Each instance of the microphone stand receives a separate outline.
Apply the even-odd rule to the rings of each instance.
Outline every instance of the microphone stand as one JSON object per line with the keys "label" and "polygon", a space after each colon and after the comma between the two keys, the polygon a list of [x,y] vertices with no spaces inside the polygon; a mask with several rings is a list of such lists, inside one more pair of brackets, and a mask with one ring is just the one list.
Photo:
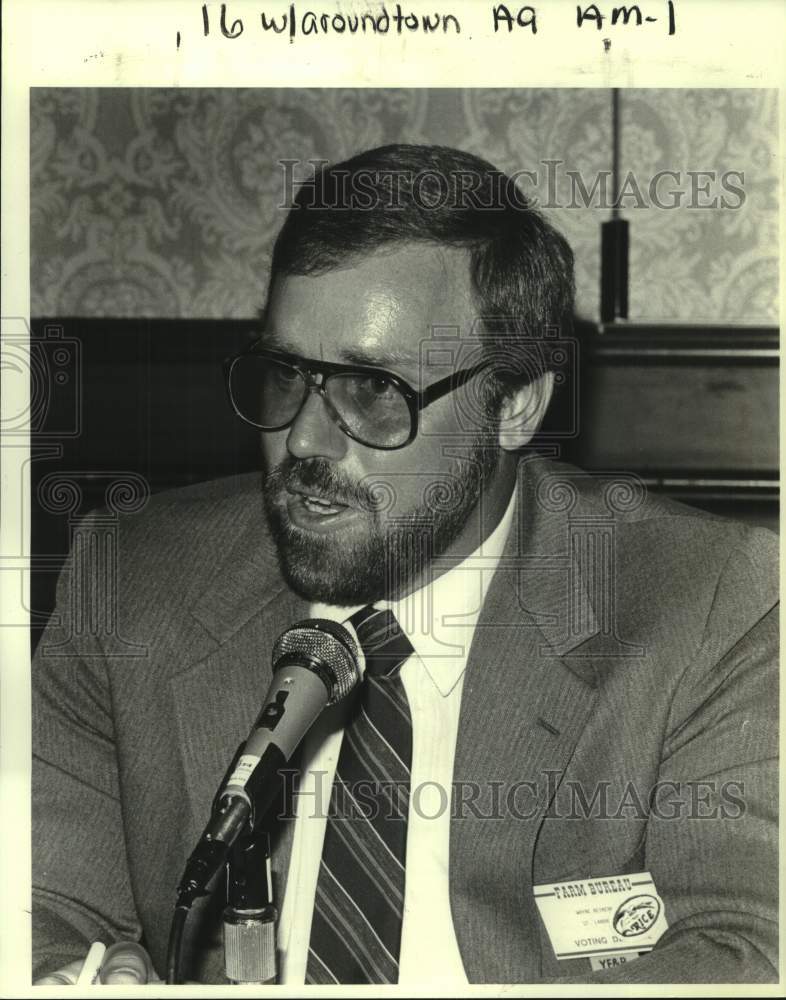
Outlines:
{"label": "microphone stand", "polygon": [[[178,897],[171,924],[167,955],[167,984],[182,984],[180,971],[182,942],[188,915],[195,900],[209,894],[208,886],[223,868],[227,874],[227,906],[223,913],[225,968],[227,978],[235,982],[262,982],[275,981],[275,922],[278,913],[273,906],[270,870],[269,834],[262,830],[262,819],[275,793],[269,765],[258,769],[262,779],[257,781],[249,809],[245,801],[236,797],[221,801],[220,789],[215,796],[207,828],[189,859],[178,889]],[[227,771],[221,788],[233,772],[245,747],[241,743]],[[242,977],[265,973],[264,979]],[[260,949],[257,959],[252,958],[255,948]],[[272,954],[272,971],[268,955]]]}
{"label": "microphone stand", "polygon": [[276,922],[278,914],[273,901],[269,834],[264,830],[239,837],[230,850],[227,865],[227,906],[223,912],[223,926],[225,973],[228,980],[235,984],[274,985],[277,977],[276,946]]}
{"label": "microphone stand", "polygon": [[178,887],[167,952],[167,984],[180,984],[180,961],[186,921],[194,901],[209,894],[209,885],[230,859],[227,889],[229,904],[223,914],[227,976],[234,982],[261,983],[275,981],[275,911],[270,884],[268,836],[260,831],[260,822],[275,799],[285,765],[322,709],[344,698],[360,680],[357,644],[346,628],[330,620],[310,619],[297,623],[280,636],[273,648],[273,679],[264,704],[247,740],[240,745],[214,799],[211,817],[188,861]]}

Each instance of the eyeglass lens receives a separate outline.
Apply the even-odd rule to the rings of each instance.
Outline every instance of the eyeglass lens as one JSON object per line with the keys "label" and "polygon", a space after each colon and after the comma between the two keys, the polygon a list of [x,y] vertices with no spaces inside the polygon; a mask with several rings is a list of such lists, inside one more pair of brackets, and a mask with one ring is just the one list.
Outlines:
{"label": "eyeglass lens", "polygon": [[[394,382],[376,373],[339,373],[329,375],[324,384],[326,397],[349,432],[361,442],[378,447],[396,447],[406,443],[411,433],[411,413],[406,400]],[[297,369],[289,365],[262,356],[246,355],[236,359],[231,369],[230,390],[235,407],[245,419],[263,429],[275,429],[285,427],[295,419],[308,391],[305,379]]]}

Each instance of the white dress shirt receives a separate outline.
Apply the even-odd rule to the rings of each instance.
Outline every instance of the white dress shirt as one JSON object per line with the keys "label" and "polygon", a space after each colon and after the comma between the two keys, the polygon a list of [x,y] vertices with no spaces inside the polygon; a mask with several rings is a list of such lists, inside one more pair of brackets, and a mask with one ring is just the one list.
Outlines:
{"label": "white dress shirt", "polygon": [[[475,627],[492,577],[505,545],[515,509],[515,490],[500,524],[472,555],[402,601],[388,603],[415,650],[402,666],[400,674],[409,703],[413,730],[413,743],[407,840],[405,893],[398,984],[425,987],[457,986],[468,983],[454,933],[449,898],[449,828],[453,771],[463,679]],[[304,742],[300,787],[295,806],[292,852],[278,930],[279,982],[286,985],[304,985],[313,908],[332,783],[344,733],[337,721],[338,705],[320,716]],[[314,603],[310,615],[343,622],[356,610]]]}

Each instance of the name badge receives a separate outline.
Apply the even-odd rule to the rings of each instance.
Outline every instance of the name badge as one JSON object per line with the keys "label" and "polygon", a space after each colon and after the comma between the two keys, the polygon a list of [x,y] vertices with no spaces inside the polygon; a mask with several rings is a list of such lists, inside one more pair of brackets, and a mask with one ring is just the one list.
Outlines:
{"label": "name badge", "polygon": [[535,900],[557,959],[563,960],[589,956],[594,971],[626,963],[651,950],[668,927],[664,906],[649,871],[621,876],[538,885],[534,887]]}

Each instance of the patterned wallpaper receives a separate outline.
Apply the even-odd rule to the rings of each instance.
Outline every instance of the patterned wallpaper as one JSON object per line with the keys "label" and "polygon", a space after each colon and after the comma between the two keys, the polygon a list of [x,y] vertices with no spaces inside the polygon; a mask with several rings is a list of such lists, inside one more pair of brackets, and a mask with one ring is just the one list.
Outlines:
{"label": "patterned wallpaper", "polygon": [[[31,313],[37,315],[197,317],[250,317],[261,304],[272,242],[283,218],[284,176],[278,160],[340,159],[366,147],[396,141],[445,143],[476,152],[505,169],[535,171],[521,183],[526,193],[537,194],[551,219],[570,239],[577,257],[578,312],[591,319],[598,315],[600,223],[610,215],[607,207],[571,205],[571,170],[591,189],[595,174],[611,168],[611,99],[607,90],[233,89],[40,89],[31,91]],[[639,193],[626,198],[623,215],[631,221],[631,319],[777,323],[777,93],[758,90],[627,90],[621,95],[621,176],[632,170]],[[716,171],[700,201],[725,194],[719,179],[724,171],[744,171],[744,202],[736,209],[689,208],[690,171]],[[672,209],[656,208],[649,198],[648,184],[659,170],[681,171],[680,181],[667,177],[659,190],[661,203],[669,203],[676,187],[683,191],[683,203]],[[725,193],[733,205],[742,199]]]}

